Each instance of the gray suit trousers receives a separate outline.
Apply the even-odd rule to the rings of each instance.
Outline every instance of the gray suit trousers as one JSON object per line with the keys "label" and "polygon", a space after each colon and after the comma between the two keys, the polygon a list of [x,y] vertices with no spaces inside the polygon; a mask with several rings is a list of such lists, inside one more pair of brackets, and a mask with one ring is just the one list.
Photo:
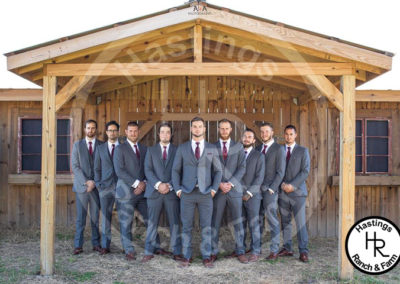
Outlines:
{"label": "gray suit trousers", "polygon": [[165,212],[166,212],[170,228],[170,245],[174,256],[175,255],[180,255],[182,249],[181,245],[180,226],[180,208],[179,199],[175,198],[168,198],[168,195],[175,195],[175,191],[171,191],[166,195],[160,195],[156,198],[147,198],[148,214],[148,222],[146,238],[145,245],[145,255],[153,255],[155,249],[159,248],[159,240],[157,243],[157,230],[159,222],[161,211],[164,205]]}
{"label": "gray suit trousers", "polygon": [[262,202],[264,211],[262,212],[266,215],[271,234],[270,252],[278,253],[280,240],[280,224],[279,219],[277,214],[278,212],[278,193],[270,194],[268,190],[267,192],[263,192],[263,198]]}
{"label": "gray suit trousers", "polygon": [[100,192],[100,196],[101,214],[102,218],[101,227],[101,244],[102,248],[106,248],[108,249],[110,248],[111,238],[111,228],[112,214],[115,201],[115,186],[113,186],[113,187],[109,189],[105,189]]}
{"label": "gray suit trousers", "polygon": [[211,222],[213,206],[213,202],[211,194],[202,194],[197,187],[190,193],[182,192],[180,206],[181,210],[182,232],[182,249],[183,255],[186,259],[190,259],[192,256],[192,233],[195,209],[197,204],[200,219],[201,235],[201,244],[200,248],[203,259],[208,259],[211,254]]}
{"label": "gray suit trousers", "polygon": [[76,192],[76,207],[77,211],[76,222],[76,231],[74,239],[74,248],[82,248],[84,240],[84,231],[86,224],[86,220],[88,208],[89,208],[90,221],[92,232],[92,239],[91,239],[93,247],[100,246],[99,220],[99,213],[100,207],[99,194],[97,189],[95,189],[89,193],[88,192],[80,193]]}
{"label": "gray suit trousers", "polygon": [[242,214],[243,218],[244,238],[243,243],[246,248],[247,227],[247,223],[249,225],[249,229],[251,237],[251,241],[250,248],[252,254],[261,254],[261,239],[259,221],[259,215],[261,200],[253,197],[247,201],[243,201],[243,205]]}
{"label": "gray suit trousers", "polygon": [[292,213],[293,213],[296,224],[297,230],[297,236],[299,251],[301,253],[308,253],[308,234],[306,224],[306,211],[305,207],[306,203],[306,196],[295,196],[281,192],[279,195],[279,199],[278,201],[281,218],[282,229],[283,233],[283,247],[292,252],[292,223],[291,225]]}
{"label": "gray suit trousers", "polygon": [[213,201],[214,205],[212,220],[212,254],[217,255],[219,251],[219,233],[224,212],[227,204],[230,211],[231,217],[231,221],[234,227],[236,247],[236,253],[239,255],[244,254],[245,252],[243,244],[244,234],[242,218],[242,196],[238,197],[233,197],[229,194],[224,194],[220,190],[215,196]]}

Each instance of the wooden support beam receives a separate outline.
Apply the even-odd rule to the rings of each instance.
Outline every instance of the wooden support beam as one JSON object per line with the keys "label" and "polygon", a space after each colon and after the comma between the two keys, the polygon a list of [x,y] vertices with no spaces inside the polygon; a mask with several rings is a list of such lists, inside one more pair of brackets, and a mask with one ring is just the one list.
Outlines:
{"label": "wooden support beam", "polygon": [[0,101],[42,101],[43,94],[43,90],[41,89],[0,89]]}
{"label": "wooden support beam", "polygon": [[340,172],[339,195],[339,262],[338,266],[339,270],[339,275],[341,279],[352,279],[353,275],[353,267],[347,258],[345,247],[345,242],[347,234],[354,222],[355,200],[355,131],[356,127],[355,120],[355,116],[356,112],[355,107],[355,76],[343,76],[342,80],[343,104],[343,111],[340,112]]}
{"label": "wooden support beam", "polygon": [[357,90],[356,93],[356,101],[359,102],[400,102],[400,90]]}
{"label": "wooden support beam", "polygon": [[48,64],[45,74],[55,76],[143,76],[144,73],[147,76],[158,75],[175,76],[190,76],[194,75],[205,76],[293,76],[316,75],[328,75],[337,76],[354,74],[354,69],[353,64],[349,63],[280,63],[268,62],[264,63],[244,62],[221,63],[216,63],[104,63],[82,64]]}
{"label": "wooden support beam", "polygon": [[56,117],[56,77],[52,76],[45,76],[43,79],[43,103],[42,126],[42,151],[41,174],[41,222],[40,255],[41,275],[52,275],[54,271],[54,249],[55,227],[55,217],[56,185],[55,181],[56,171],[56,148],[57,144],[56,139],[57,128]]}
{"label": "wooden support beam", "polygon": [[194,27],[194,39],[193,43],[194,55],[194,62],[196,63],[200,63],[202,62],[203,52],[203,43],[202,45],[203,37],[203,32],[202,27],[200,24],[196,24]]}
{"label": "wooden support beam", "polygon": [[93,81],[94,77],[92,76],[75,76],[57,93],[56,98],[56,112],[60,110],[62,106],[70,100],[77,93],[81,90],[91,81]]}
{"label": "wooden support beam", "polygon": [[343,111],[343,96],[341,92],[324,76],[322,75],[307,75],[306,78],[320,91],[322,95],[326,96],[331,103],[336,106],[339,111]]}

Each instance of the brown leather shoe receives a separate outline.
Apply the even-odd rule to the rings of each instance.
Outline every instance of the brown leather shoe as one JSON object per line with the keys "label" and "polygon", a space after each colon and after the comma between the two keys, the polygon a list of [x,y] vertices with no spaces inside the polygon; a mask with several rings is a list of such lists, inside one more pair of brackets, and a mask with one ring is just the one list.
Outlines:
{"label": "brown leather shoe", "polygon": [[247,264],[249,261],[247,257],[246,258],[245,254],[243,254],[236,257],[238,258],[236,259],[240,260],[238,261],[244,264]]}
{"label": "brown leather shoe", "polygon": [[300,255],[299,260],[306,263],[309,261],[308,256],[308,254],[304,252],[302,253],[300,253]]}
{"label": "brown leather shoe", "polygon": [[272,261],[277,259],[278,257],[278,253],[275,253],[271,252],[270,255],[265,258],[265,260],[267,260]]}
{"label": "brown leather shoe", "polygon": [[282,248],[278,253],[278,257],[289,256],[293,256],[293,251],[289,251],[285,248]]}
{"label": "brown leather shoe", "polygon": [[146,263],[150,261],[150,260],[154,258],[154,255],[146,255],[142,258],[141,263]]}
{"label": "brown leather shoe", "polygon": [[159,249],[158,249],[153,253],[156,255],[166,256],[170,256],[174,255],[172,253],[161,248]]}
{"label": "brown leather shoe", "polygon": [[102,248],[99,246],[94,246],[93,249],[93,251],[101,252]]}
{"label": "brown leather shoe", "polygon": [[238,257],[238,256],[234,250],[231,254],[225,256],[225,258],[234,258]]}
{"label": "brown leather shoe", "polygon": [[73,252],[73,255],[77,255],[83,253],[83,249],[81,248],[75,248]]}
{"label": "brown leather shoe", "polygon": [[212,262],[214,262],[218,259],[217,255],[211,255],[210,258]]}
{"label": "brown leather shoe", "polygon": [[190,259],[183,258],[183,260],[179,263],[179,267],[182,268],[186,268],[190,266],[190,261],[191,263]]}
{"label": "brown leather shoe", "polygon": [[101,248],[101,250],[99,254],[102,255],[109,254],[110,253],[110,249],[108,248]]}
{"label": "brown leather shoe", "polygon": [[203,262],[204,267],[209,268],[214,268],[214,265],[212,260],[210,259],[212,258],[207,258],[209,259],[204,259]]}
{"label": "brown leather shoe", "polygon": [[260,256],[257,254],[251,254],[249,258],[248,257],[248,262],[256,262],[258,261]]}
{"label": "brown leather shoe", "polygon": [[136,260],[136,257],[134,252],[130,252],[132,253],[125,254],[126,259],[127,261],[131,261]]}
{"label": "brown leather shoe", "polygon": [[181,255],[173,255],[173,257],[172,257],[174,261],[179,261],[179,262],[184,260],[184,257]]}

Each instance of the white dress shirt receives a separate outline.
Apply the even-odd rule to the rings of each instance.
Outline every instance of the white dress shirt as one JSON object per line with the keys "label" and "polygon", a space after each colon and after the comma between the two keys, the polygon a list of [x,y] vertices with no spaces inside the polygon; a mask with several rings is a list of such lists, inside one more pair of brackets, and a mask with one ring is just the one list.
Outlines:
{"label": "white dress shirt", "polygon": [[96,141],[96,138],[94,138],[91,140],[90,141],[88,137],[85,137],[86,143],[88,149],[89,151],[89,142],[92,142],[92,148],[94,154],[94,149]]}
{"label": "white dress shirt", "polygon": [[221,151],[223,150],[223,142],[227,142],[226,143],[227,152],[229,152],[230,142],[231,142],[231,138],[230,138],[226,141],[221,140],[223,139],[219,139],[220,143]]}
{"label": "white dress shirt", "polygon": [[263,152],[264,147],[267,146],[265,153],[266,154],[270,148],[273,143],[275,142],[274,139],[271,139],[269,142],[265,143],[262,144],[261,152],[262,150]]}
{"label": "white dress shirt", "polygon": [[112,145],[114,144],[115,145],[115,149],[119,144],[118,139],[115,143],[110,143],[112,142],[108,141],[108,149],[111,156],[112,150]]}
{"label": "white dress shirt", "polygon": [[286,144],[285,145],[285,152],[287,155],[287,147],[291,147],[290,150],[290,154],[292,154],[295,146],[296,144],[296,142],[295,142],[290,146]]}
{"label": "white dress shirt", "polygon": [[205,144],[204,138],[203,140],[197,142],[193,140],[192,141],[191,143],[193,152],[195,155],[196,147],[197,149],[197,144],[195,144],[199,142],[200,144],[199,143],[200,153],[200,158],[202,155],[204,150]]}

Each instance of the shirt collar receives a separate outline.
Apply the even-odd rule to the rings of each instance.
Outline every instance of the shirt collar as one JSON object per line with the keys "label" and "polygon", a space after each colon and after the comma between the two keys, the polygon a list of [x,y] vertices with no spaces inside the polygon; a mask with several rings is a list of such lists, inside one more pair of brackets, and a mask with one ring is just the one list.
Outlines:
{"label": "shirt collar", "polygon": [[227,141],[223,141],[221,138],[219,139],[221,146],[223,146],[223,142],[226,142],[226,145],[229,146],[231,141],[231,139],[230,137]]}
{"label": "shirt collar", "polygon": [[92,146],[94,146],[96,142],[96,138],[95,138],[90,141],[87,136],[86,138],[85,136],[86,144],[89,145],[89,142],[92,142]]}
{"label": "shirt collar", "polygon": [[119,141],[117,140],[115,143],[111,143],[109,140],[108,143],[109,147],[112,147],[112,144],[116,145],[115,146],[115,147],[119,145]]}
{"label": "shirt collar", "polygon": [[271,139],[269,142],[265,143],[263,143],[264,147],[266,145],[268,149],[275,141],[273,140],[275,139]]}
{"label": "shirt collar", "polygon": [[252,151],[253,147],[254,146],[249,147],[248,149],[244,149],[244,151],[247,151],[247,155]]}
{"label": "shirt collar", "polygon": [[131,142],[128,138],[127,141],[129,143],[132,148],[134,148],[134,145],[138,145],[137,141],[136,143]]}
{"label": "shirt collar", "polygon": [[[204,139],[200,140],[202,141],[197,141],[200,142],[199,146],[202,146],[204,143]],[[192,139],[192,145],[196,145],[194,146],[198,145],[196,144],[197,142]]]}
{"label": "shirt collar", "polygon": [[288,146],[286,143],[285,146],[286,151],[288,147],[291,147],[290,149],[292,152],[295,146],[296,146],[296,142],[295,142],[290,146]]}
{"label": "shirt collar", "polygon": [[[164,145],[161,144],[161,141],[159,144],[162,150],[164,149]],[[169,144],[165,146],[168,151],[170,144],[171,143],[167,143]]]}

